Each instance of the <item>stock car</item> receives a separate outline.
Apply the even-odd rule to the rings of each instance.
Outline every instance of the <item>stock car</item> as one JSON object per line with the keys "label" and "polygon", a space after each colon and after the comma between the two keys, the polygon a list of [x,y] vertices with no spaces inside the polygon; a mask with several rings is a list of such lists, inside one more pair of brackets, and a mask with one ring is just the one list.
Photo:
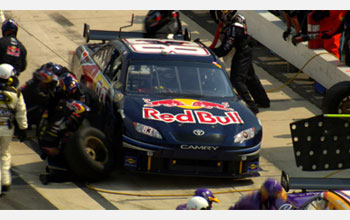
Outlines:
{"label": "stock car", "polygon": [[[137,32],[91,30],[89,25],[84,24],[84,35],[86,43],[78,47],[73,55],[72,70],[80,81],[97,93],[104,110],[99,117],[101,128],[107,136],[116,154],[117,163],[123,168],[137,172],[172,175],[235,178],[249,177],[258,175],[259,161],[259,153],[262,141],[262,126],[257,117],[250,111],[235,92],[233,88],[223,65],[210,49],[200,42],[163,37],[155,38],[149,38],[145,33]],[[96,150],[95,154],[102,156],[108,152],[100,152]],[[89,42],[94,39],[94,43]]]}
{"label": "stock car", "polygon": [[[289,177],[286,172],[282,171],[281,182],[282,185],[287,192],[293,189],[294,191],[288,193],[287,199],[287,203],[283,205],[281,209],[315,210],[350,210],[350,179],[342,178],[323,178],[293,177]],[[301,192],[295,191],[296,190],[301,190]]]}

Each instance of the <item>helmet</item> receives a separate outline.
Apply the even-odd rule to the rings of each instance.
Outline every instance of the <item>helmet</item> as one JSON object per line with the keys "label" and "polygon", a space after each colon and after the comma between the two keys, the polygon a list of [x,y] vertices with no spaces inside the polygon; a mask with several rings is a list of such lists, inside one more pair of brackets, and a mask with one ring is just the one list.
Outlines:
{"label": "helmet", "polygon": [[15,70],[13,66],[9,64],[5,63],[1,64],[0,65],[0,79],[7,80],[11,77],[15,75]]}
{"label": "helmet", "polygon": [[221,16],[219,18],[220,21],[223,22],[232,22],[235,17],[237,16],[238,12],[237,10],[221,10]]}
{"label": "helmet", "polygon": [[39,69],[33,73],[33,77],[34,79],[46,84],[47,83],[56,82],[57,84],[58,80],[58,77],[51,71],[47,69]]}
{"label": "helmet", "polygon": [[209,209],[209,205],[207,201],[207,200],[200,196],[194,196],[187,202],[186,209],[189,210],[207,210]]}
{"label": "helmet", "polygon": [[7,19],[3,22],[2,27],[2,35],[4,36],[8,35],[8,31],[12,32],[15,36],[17,35],[18,27],[18,25],[15,20],[11,19]]}
{"label": "helmet", "polygon": [[145,25],[145,29],[147,33],[152,34],[158,33],[159,34],[178,34],[181,30],[180,31],[179,18],[179,14],[177,11],[171,10],[150,10],[146,16],[144,23]]}
{"label": "helmet", "polygon": [[63,68],[61,65],[53,63],[54,62],[49,62],[44,64],[38,69],[45,69],[53,72],[54,74],[59,75]]}
{"label": "helmet", "polygon": [[79,85],[78,81],[75,77],[75,76],[68,72],[63,74],[60,77],[60,85],[62,89],[68,96],[68,97],[72,98],[77,94],[79,89]]}
{"label": "helmet", "polygon": [[200,196],[207,200],[210,206],[211,206],[212,202],[220,203],[219,202],[221,201],[208,189],[204,188],[200,188],[195,191],[195,196]]}
{"label": "helmet", "polygon": [[278,198],[283,199],[281,200],[286,201],[287,197],[286,193],[282,186],[277,180],[270,178],[268,178],[263,184],[260,189],[260,190],[262,197],[263,200],[267,200],[272,201]]}

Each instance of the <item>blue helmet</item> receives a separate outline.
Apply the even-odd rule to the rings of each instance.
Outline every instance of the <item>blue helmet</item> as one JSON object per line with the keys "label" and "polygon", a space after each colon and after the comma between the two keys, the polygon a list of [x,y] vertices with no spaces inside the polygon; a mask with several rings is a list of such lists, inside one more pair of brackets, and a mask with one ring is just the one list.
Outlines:
{"label": "blue helmet", "polygon": [[263,184],[260,189],[260,190],[262,197],[263,200],[270,200],[270,201],[274,200],[278,198],[283,200],[285,201],[287,196],[282,186],[277,180],[270,178],[268,178]]}
{"label": "blue helmet", "polygon": [[212,201],[213,202],[219,203],[220,201],[209,189],[205,188],[200,188],[195,191],[195,196],[200,196],[206,199],[208,202],[211,208]]}
{"label": "blue helmet", "polygon": [[11,19],[6,19],[2,24],[2,35],[4,36],[8,35],[8,30],[11,34],[12,32],[16,37],[18,30],[18,25],[15,20]]}
{"label": "blue helmet", "polygon": [[66,93],[68,97],[72,98],[76,96],[79,92],[79,83],[77,79],[76,79],[74,75],[68,72],[63,74],[60,77],[60,85],[63,91]]}

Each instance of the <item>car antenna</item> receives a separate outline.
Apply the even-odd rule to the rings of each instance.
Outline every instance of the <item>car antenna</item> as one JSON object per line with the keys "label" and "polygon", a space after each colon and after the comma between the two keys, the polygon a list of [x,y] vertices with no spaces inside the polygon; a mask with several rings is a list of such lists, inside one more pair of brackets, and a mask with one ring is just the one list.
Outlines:
{"label": "car antenna", "polygon": [[131,24],[129,25],[124,26],[120,27],[119,34],[119,38],[121,38],[122,27],[123,28],[125,28],[133,26],[134,20],[134,14],[133,12],[132,17]]}

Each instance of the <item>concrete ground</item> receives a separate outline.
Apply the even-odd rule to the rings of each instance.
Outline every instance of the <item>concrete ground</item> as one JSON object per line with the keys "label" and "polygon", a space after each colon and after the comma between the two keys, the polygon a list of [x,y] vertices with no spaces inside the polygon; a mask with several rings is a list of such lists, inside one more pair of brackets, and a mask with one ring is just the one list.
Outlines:
{"label": "concrete ground", "polygon": [[[262,109],[258,116],[262,123],[264,131],[261,155],[261,176],[240,181],[159,176],[143,175],[136,175],[131,173],[117,172],[113,173],[109,179],[96,183],[92,183],[90,188],[83,184],[75,183],[54,183],[47,185],[42,185],[37,177],[44,171],[45,164],[35,151],[37,147],[36,142],[30,141],[21,144],[15,139],[11,144],[11,150],[13,158],[12,167],[14,178],[12,190],[0,198],[0,209],[52,210],[50,209],[69,210],[173,210],[178,204],[185,203],[192,194],[194,190],[200,187],[207,187],[217,194],[222,203],[214,204],[213,210],[225,210],[249,190],[258,189],[265,179],[269,177],[280,178],[281,170],[286,170],[291,176],[311,176],[324,177],[332,172],[319,172],[315,173],[303,172],[296,167],[290,135],[289,124],[294,121],[314,116],[321,113],[319,107],[303,96],[297,93],[294,88],[284,87],[276,91],[272,90],[284,84],[283,80],[273,76],[270,71],[287,77],[295,73],[289,71],[286,62],[271,53],[267,49],[257,44],[255,51],[254,67],[267,91],[271,90],[268,94],[271,100],[271,109]],[[146,11],[5,11],[5,16],[16,19],[20,25],[19,38],[28,49],[28,66],[26,71],[22,74],[20,79],[22,83],[31,78],[31,73],[42,64],[51,61],[64,65],[69,66],[72,52],[78,45],[84,42],[82,36],[83,24],[88,23],[92,29],[104,29],[115,30],[121,26],[129,24],[131,13],[135,13],[135,24],[130,30],[142,30],[142,21]],[[192,32],[192,39],[199,38],[209,46],[214,36],[204,28],[184,14],[181,14],[184,27],[189,27]],[[349,171],[345,170],[334,175],[334,177],[350,177]],[[199,11],[197,16],[206,16],[207,25],[214,25],[203,11]],[[298,78],[295,83],[301,82],[301,87],[306,86],[308,79]],[[169,195],[173,196],[164,197],[155,195]]]}

